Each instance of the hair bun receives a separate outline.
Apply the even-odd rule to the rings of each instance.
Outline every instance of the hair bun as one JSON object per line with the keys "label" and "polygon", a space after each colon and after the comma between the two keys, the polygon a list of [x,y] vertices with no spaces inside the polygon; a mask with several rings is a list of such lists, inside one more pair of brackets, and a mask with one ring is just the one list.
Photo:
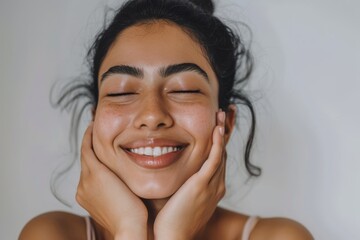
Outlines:
{"label": "hair bun", "polygon": [[201,8],[205,11],[211,14],[215,13],[214,12],[214,5],[212,0],[189,0],[193,3]]}

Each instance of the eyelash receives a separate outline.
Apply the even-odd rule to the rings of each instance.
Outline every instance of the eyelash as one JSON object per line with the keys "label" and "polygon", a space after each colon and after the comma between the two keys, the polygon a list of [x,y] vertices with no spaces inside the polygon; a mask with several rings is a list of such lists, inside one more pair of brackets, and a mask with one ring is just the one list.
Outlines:
{"label": "eyelash", "polygon": [[180,90],[176,91],[169,92],[172,93],[176,93],[185,94],[200,93],[200,90]]}
{"label": "eyelash", "polygon": [[110,93],[106,95],[109,97],[114,97],[125,96],[137,94],[138,93],[132,92],[123,92],[121,93]]}
{"label": "eyelash", "polygon": [[[201,93],[201,91],[199,90],[179,90],[175,91],[171,91],[170,93],[181,94],[194,94]],[[123,92],[121,93],[110,93],[106,95],[109,97],[116,97],[127,96],[136,94],[138,93],[132,92]]]}

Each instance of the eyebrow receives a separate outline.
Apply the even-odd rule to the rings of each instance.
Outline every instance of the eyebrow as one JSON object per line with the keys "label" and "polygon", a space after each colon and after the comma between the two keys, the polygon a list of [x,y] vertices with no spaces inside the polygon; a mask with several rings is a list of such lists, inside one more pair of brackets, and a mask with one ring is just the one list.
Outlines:
{"label": "eyebrow", "polygon": [[195,72],[201,75],[206,81],[210,81],[209,80],[207,73],[201,68],[197,65],[193,63],[179,63],[181,64],[176,64],[170,65],[166,67],[160,69],[160,75],[164,78],[177,73],[191,71]]}
{"label": "eyebrow", "polygon": [[139,78],[143,78],[144,76],[143,70],[139,68],[131,66],[125,65],[117,65],[108,69],[101,77],[101,81],[110,76],[116,74],[123,74],[133,76]]}
{"label": "eyebrow", "polygon": [[[209,78],[206,72],[200,67],[196,64],[192,63],[182,63],[178,64],[175,64],[164,67],[162,67],[159,71],[159,75],[164,78],[165,78],[174,74],[178,73],[191,71],[196,73],[200,75],[208,82],[209,82]],[[141,68],[133,67],[135,66],[121,65],[117,65],[110,68],[101,76],[101,81],[102,81],[106,78],[114,74],[123,74],[133,76],[139,78],[143,78],[144,76],[144,72]]]}

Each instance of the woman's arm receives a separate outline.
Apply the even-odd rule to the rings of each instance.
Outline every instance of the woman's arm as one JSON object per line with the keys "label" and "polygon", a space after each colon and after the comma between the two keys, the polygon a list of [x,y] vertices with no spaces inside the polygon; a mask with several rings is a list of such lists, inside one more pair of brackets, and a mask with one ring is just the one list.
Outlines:
{"label": "woman's arm", "polygon": [[112,234],[116,240],[125,239],[143,240],[147,238],[147,228],[148,212],[146,207],[142,201],[109,169],[98,159],[93,150],[92,143],[92,132],[93,124],[90,124],[84,135],[81,151],[81,171],[80,180],[77,191],[76,198],[78,202],[92,217],[96,221]]}
{"label": "woman's arm", "polygon": [[157,216],[154,225],[155,240],[170,239],[189,240],[194,239],[201,229],[207,224],[214,212],[218,203],[225,194],[225,142],[224,138],[225,124],[225,113],[221,111],[217,113],[217,125],[214,129],[213,134],[213,143],[208,157],[199,171],[189,178],[171,198]]}

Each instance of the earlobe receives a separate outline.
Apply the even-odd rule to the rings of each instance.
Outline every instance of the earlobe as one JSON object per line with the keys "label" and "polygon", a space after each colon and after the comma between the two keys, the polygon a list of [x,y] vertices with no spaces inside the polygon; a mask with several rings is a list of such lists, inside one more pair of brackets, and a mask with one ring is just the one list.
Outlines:
{"label": "earlobe", "polygon": [[234,127],[236,122],[236,115],[237,109],[235,104],[230,104],[226,113],[225,128],[225,143],[227,144],[229,140]]}

